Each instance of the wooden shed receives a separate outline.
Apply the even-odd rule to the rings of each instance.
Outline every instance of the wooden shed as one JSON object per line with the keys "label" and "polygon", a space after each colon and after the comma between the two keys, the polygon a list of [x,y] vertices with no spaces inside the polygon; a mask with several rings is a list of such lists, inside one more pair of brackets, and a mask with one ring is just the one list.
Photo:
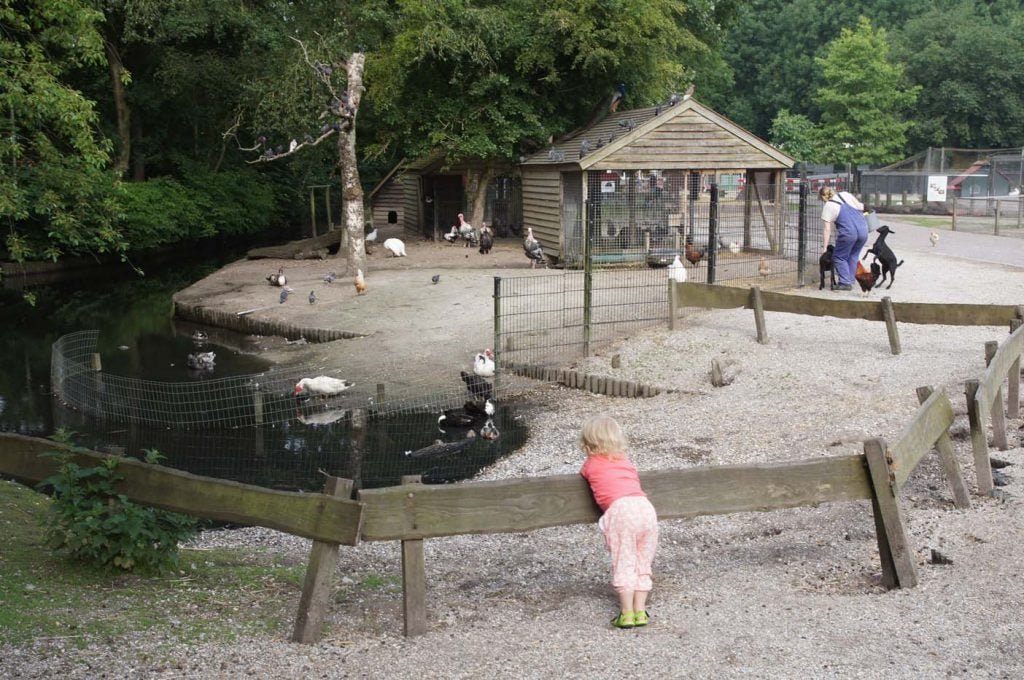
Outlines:
{"label": "wooden shed", "polygon": [[[570,266],[581,262],[585,224],[593,235],[591,254],[610,262],[639,259],[658,246],[678,249],[681,239],[700,239],[701,224],[706,229],[710,184],[733,189],[727,195],[738,205],[737,212],[744,219],[743,246],[757,247],[761,241],[777,243],[772,234],[783,222],[783,203],[785,170],[795,165],[794,159],[690,97],[675,104],[616,112],[525,159],[521,164],[523,223],[531,229],[549,257]],[[764,223],[764,234],[751,228],[753,215]]]}
{"label": "wooden shed", "polygon": [[392,170],[370,191],[369,201],[372,223],[374,227],[378,228],[385,225],[394,224],[399,225],[404,224],[404,214],[406,210],[403,179],[405,160],[396,164]]}

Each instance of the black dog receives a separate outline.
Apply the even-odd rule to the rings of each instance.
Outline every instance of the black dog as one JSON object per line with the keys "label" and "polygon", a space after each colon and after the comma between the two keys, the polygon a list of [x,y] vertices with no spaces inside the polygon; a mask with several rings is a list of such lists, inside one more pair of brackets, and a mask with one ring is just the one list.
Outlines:
{"label": "black dog", "polygon": [[836,284],[835,273],[833,265],[833,261],[834,245],[829,244],[824,253],[820,256],[819,261],[820,281],[819,290],[824,289],[824,278],[826,270],[830,272],[830,289],[834,289]]}
{"label": "black dog", "polygon": [[879,287],[886,277],[889,276],[889,285],[885,287],[889,289],[894,282],[895,270],[905,262],[902,259],[898,263],[896,257],[885,241],[887,235],[895,233],[887,225],[883,225],[877,229],[878,236],[870,249],[866,251],[862,259],[866,259],[868,254],[873,254],[875,258],[875,262],[880,262],[882,275],[880,280],[875,281],[875,287]]}

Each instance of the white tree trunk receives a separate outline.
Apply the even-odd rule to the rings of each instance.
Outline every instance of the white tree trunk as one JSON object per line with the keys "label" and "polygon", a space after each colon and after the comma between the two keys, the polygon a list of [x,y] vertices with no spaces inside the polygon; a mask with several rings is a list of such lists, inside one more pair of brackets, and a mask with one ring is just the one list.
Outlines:
{"label": "white tree trunk", "polygon": [[347,62],[347,92],[350,113],[342,116],[341,127],[338,137],[338,150],[344,208],[345,226],[348,246],[346,256],[349,273],[353,275],[358,268],[366,272],[365,227],[363,197],[356,155],[356,119],[362,94],[364,90],[362,79],[365,59],[363,52],[352,53]]}

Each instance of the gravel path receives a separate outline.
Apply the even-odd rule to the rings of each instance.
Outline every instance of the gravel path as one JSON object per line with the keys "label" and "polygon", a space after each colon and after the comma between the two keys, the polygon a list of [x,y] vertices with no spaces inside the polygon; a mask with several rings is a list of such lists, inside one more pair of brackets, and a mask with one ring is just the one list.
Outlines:
{"label": "gravel path", "polygon": [[[368,544],[341,550],[338,591],[325,639],[313,646],[292,645],[283,638],[254,638],[234,644],[181,647],[159,640],[135,639],[64,653],[57,642],[41,642],[23,649],[0,648],[0,673],[7,677],[297,678],[386,677],[394,678],[707,677],[867,678],[930,677],[1014,678],[1024,676],[1024,626],[1021,622],[1024,454],[1019,420],[1011,422],[1011,450],[992,453],[1010,464],[999,498],[974,498],[971,510],[956,511],[934,455],[927,457],[901,494],[921,584],[911,590],[884,591],[869,503],[859,502],[773,512],[663,521],[648,628],[620,632],[607,624],[615,612],[606,551],[596,526],[556,528],[524,534],[456,537],[426,541],[429,633],[413,640],[401,637],[401,592],[356,588],[367,575],[401,575],[398,543]],[[583,460],[575,443],[582,418],[602,410],[620,419],[632,442],[633,458],[641,469],[763,462],[860,452],[863,439],[879,435],[893,441],[916,407],[915,386],[946,388],[956,408],[955,445],[969,487],[974,489],[962,383],[984,370],[983,342],[1004,337],[1006,328],[900,327],[903,355],[891,356],[883,324],[768,313],[769,344],[757,345],[750,311],[690,312],[677,332],[651,329],[587,361],[588,369],[675,388],[653,399],[637,400],[602,397],[548,385],[540,389],[528,414],[532,433],[524,448],[481,473],[481,479],[575,473]],[[955,248],[961,233],[930,247],[926,230],[898,224],[888,242],[905,261],[889,294],[894,301],[1024,303],[1024,270],[1005,264],[971,261]],[[261,546],[304,562],[309,542],[262,529],[205,533],[196,546]],[[734,382],[723,388],[711,387],[707,369],[716,357]],[[932,564],[932,549],[950,557],[952,564]],[[280,606],[294,613],[297,591]],[[621,355],[621,369],[610,369],[610,356]],[[853,295],[811,289],[805,295]]]}

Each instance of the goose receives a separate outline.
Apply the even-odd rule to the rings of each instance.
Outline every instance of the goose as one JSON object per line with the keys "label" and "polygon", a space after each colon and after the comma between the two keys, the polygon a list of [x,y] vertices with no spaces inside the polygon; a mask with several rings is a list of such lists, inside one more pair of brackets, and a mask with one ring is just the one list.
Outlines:
{"label": "goose", "polygon": [[335,378],[327,376],[320,376],[313,378],[302,378],[295,386],[294,395],[309,395],[332,396],[336,395],[354,386],[353,382],[347,380]]}

